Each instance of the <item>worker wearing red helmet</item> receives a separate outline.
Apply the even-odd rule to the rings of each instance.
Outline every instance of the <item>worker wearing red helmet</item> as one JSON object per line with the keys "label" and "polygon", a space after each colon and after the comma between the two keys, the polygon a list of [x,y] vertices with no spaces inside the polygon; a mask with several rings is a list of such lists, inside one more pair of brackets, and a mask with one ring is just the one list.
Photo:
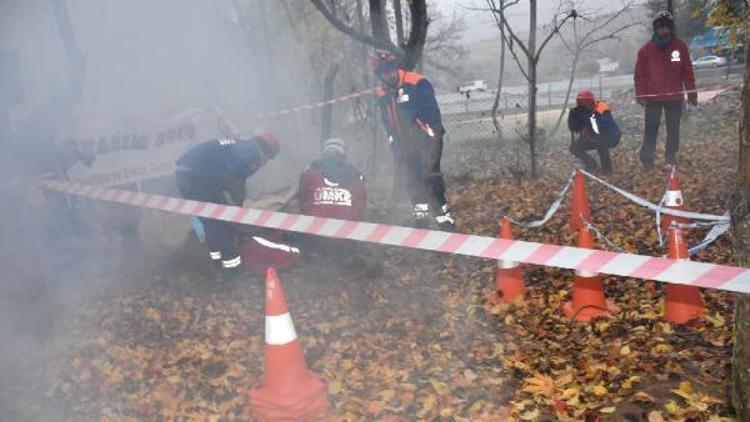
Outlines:
{"label": "worker wearing red helmet", "polygon": [[389,136],[389,142],[395,157],[394,193],[404,187],[410,196],[412,207],[412,217],[416,227],[425,227],[429,226],[429,217],[433,215],[440,230],[453,231],[455,223],[445,197],[445,183],[440,167],[445,130],[442,124],[441,115],[431,83],[419,74],[399,68],[397,58],[389,52],[379,49],[372,58],[372,69],[382,83],[375,89],[383,114],[383,120]]}
{"label": "worker wearing red helmet", "polygon": [[640,152],[640,161],[646,170],[651,170],[654,165],[654,154],[663,110],[665,118],[667,136],[665,151],[665,164],[670,165],[676,164],[676,156],[679,148],[680,124],[685,95],[692,106],[697,105],[697,95],[694,73],[689,50],[686,44],[674,34],[675,27],[672,16],[668,11],[657,13],[652,23],[654,33],[651,39],[639,49],[634,73],[635,95],[637,102],[645,107],[645,124],[643,141]]}
{"label": "worker wearing red helmet", "polygon": [[611,174],[613,170],[609,150],[619,144],[621,133],[609,107],[603,101],[597,101],[593,93],[588,90],[581,90],[576,96],[576,107],[570,110],[568,117],[568,126],[573,135],[570,150],[584,165],[585,170],[592,172],[598,170],[596,160],[586,151],[597,150],[600,160],[602,173]]}
{"label": "worker wearing red helmet", "polygon": [[[246,192],[246,180],[271,159],[277,155],[280,149],[279,141],[271,134],[266,132],[249,139],[222,138],[205,141],[194,146],[182,155],[176,163],[176,184],[184,198],[199,201],[240,206],[244,203]],[[233,276],[239,273],[241,263],[234,226],[230,223],[206,218],[200,218],[204,228],[210,257],[226,276]]]}

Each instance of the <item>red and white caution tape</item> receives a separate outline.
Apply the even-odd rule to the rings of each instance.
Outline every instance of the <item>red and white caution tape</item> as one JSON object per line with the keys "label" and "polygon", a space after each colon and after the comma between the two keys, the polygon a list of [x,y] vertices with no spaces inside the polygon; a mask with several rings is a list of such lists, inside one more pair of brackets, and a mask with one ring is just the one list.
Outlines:
{"label": "red and white caution tape", "polygon": [[570,189],[574,180],[575,172],[572,172],[563,188],[558,196],[545,213],[542,219],[528,222],[523,222],[515,220],[509,217],[509,218],[512,223],[525,228],[535,228],[540,227],[547,223],[558,210],[560,207],[563,200]]}
{"label": "red and white caution tape", "polygon": [[347,101],[359,97],[370,94],[375,90],[373,89],[369,89],[324,101],[314,103],[290,108],[282,110],[258,113],[254,115],[257,118],[262,118],[287,115],[303,111],[310,110],[341,102]]}
{"label": "red and white caution tape", "polygon": [[665,208],[609,183],[598,177],[586,171],[581,169],[581,171],[584,175],[623,196],[633,202],[661,214],[667,214],[673,216],[686,218],[692,220],[697,220],[723,222],[729,222],[730,218],[727,214],[721,215],[716,215]]}
{"label": "red and white caution tape", "polygon": [[678,260],[565,246],[427,230],[380,224],[332,219],[200,202],[165,196],[63,182],[46,182],[42,185],[49,189],[73,195],[186,215],[203,217],[243,224],[337,238],[498,260],[514,261],[536,265],[630,277],[730,291],[750,293],[750,269],[692,261]]}

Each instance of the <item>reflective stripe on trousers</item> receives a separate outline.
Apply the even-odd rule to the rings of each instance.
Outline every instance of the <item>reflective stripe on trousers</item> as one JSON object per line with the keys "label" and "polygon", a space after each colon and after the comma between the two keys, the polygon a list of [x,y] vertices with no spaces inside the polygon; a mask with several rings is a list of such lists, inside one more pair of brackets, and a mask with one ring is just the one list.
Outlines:
{"label": "reflective stripe on trousers", "polygon": [[242,257],[238,256],[237,257],[227,260],[223,260],[221,265],[225,268],[234,268],[238,267],[241,263],[241,258]]}

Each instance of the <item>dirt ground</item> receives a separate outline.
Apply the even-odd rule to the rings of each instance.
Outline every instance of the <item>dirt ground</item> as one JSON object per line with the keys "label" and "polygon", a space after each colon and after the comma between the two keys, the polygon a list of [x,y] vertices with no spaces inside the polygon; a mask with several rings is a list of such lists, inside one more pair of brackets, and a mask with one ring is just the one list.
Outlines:
{"label": "dirt ground", "polygon": [[[529,295],[525,302],[499,307],[485,300],[493,285],[495,262],[385,247],[363,245],[356,250],[368,265],[346,265],[340,257],[310,260],[280,275],[310,369],[326,378],[332,408],[325,420],[459,420],[723,420],[732,416],[728,393],[731,335],[731,294],[706,291],[707,316],[684,327],[664,323],[659,317],[662,288],[658,283],[610,277],[605,279],[613,317],[579,325],[563,317],[558,307],[568,298],[572,273],[542,268],[527,268]],[[55,338],[3,357],[0,397],[0,421],[246,420],[248,388],[262,379],[263,351],[263,279],[249,276],[235,282],[218,284],[198,242],[190,241],[177,255],[157,261],[140,256],[116,274],[96,274],[77,296],[60,305],[54,322]],[[563,145],[543,147],[540,179],[518,181],[508,168],[510,148],[487,143],[447,145],[443,163],[460,232],[495,236],[498,219],[504,212],[522,221],[540,216],[558,193],[574,163]],[[737,91],[723,92],[685,116],[679,172],[689,209],[721,214],[731,189],[736,157]],[[623,250],[660,255],[650,213],[589,182],[594,225]],[[636,161],[642,126],[641,110],[635,104],[611,104],[624,132],[623,142],[614,152],[615,174],[609,181],[658,203],[666,181],[663,169],[644,174]],[[576,237],[567,231],[567,201],[561,211],[542,229],[516,230],[516,238],[574,246]],[[731,240],[726,236],[694,259],[731,264]],[[397,221],[383,194],[375,196],[367,219],[378,221]],[[704,232],[690,232],[690,243],[699,240]]]}

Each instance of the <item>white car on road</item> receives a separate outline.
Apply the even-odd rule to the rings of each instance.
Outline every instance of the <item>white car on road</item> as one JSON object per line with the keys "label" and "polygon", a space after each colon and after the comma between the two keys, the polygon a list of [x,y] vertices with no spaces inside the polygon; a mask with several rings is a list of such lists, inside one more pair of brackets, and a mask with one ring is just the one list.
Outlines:
{"label": "white car on road", "polygon": [[719,56],[710,55],[708,56],[704,56],[699,58],[693,62],[694,69],[715,68],[727,65],[727,59]]}
{"label": "white car on road", "polygon": [[458,88],[459,93],[463,94],[474,91],[486,91],[488,88],[486,80],[475,80],[466,83]]}

